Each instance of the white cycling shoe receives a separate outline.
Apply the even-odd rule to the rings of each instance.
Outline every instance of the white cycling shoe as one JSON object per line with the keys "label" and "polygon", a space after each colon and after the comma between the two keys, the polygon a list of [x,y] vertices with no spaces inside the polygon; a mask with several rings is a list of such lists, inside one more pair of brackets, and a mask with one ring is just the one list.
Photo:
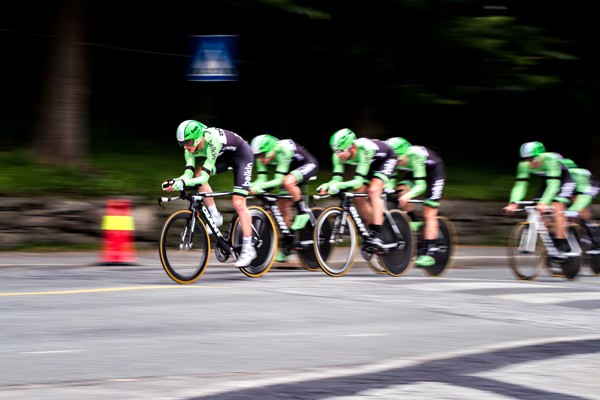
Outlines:
{"label": "white cycling shoe", "polygon": [[[215,217],[214,215],[211,215],[212,218],[215,223],[216,226],[219,227],[223,225],[223,217],[221,213],[217,213],[219,214]],[[209,227],[211,226],[207,226],[207,228],[209,235],[212,235],[213,233],[211,228]]]}
{"label": "white cycling shoe", "polygon": [[242,247],[242,251],[239,256],[235,263],[235,267],[246,267],[256,258],[257,254],[255,248],[252,246]]}

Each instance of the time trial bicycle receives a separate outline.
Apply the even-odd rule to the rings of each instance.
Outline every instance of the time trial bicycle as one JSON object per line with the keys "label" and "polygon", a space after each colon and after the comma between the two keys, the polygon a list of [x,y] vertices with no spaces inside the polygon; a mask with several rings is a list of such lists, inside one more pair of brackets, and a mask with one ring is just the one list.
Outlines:
{"label": "time trial bicycle", "polygon": [[[193,190],[187,189],[180,192],[178,197],[159,197],[158,202],[161,207],[165,208],[161,203],[182,200],[189,201],[189,208],[178,210],[169,216],[163,225],[160,236],[159,245],[159,251],[161,263],[168,276],[174,281],[181,284],[190,284],[196,282],[204,272],[210,260],[211,234],[215,240],[215,258],[222,263],[226,262],[229,258],[237,259],[241,251],[243,236],[238,214],[234,211],[225,234],[222,234],[212,218],[204,202],[206,198],[232,195],[234,192],[196,192]],[[278,238],[275,224],[269,213],[260,206],[253,205],[248,207],[252,222],[252,241],[257,253],[256,257],[248,266],[238,268],[241,272],[250,277],[260,277],[267,273],[273,264],[278,246]]]}
{"label": "time trial bicycle", "polygon": [[[371,235],[353,203],[353,199],[357,197],[368,197],[368,193],[358,193],[342,191],[334,195],[314,195],[315,200],[334,196],[340,199],[339,205],[325,208],[317,219],[313,235],[316,258],[321,269],[328,275],[336,277],[344,275],[352,268],[359,246],[359,234],[364,243]],[[387,274],[394,276],[401,276],[409,267],[414,254],[414,239],[406,213],[399,210],[387,210],[384,192],[384,222],[382,228],[382,237],[384,244],[382,250],[376,250],[368,246],[362,246],[362,254],[376,272],[380,266],[384,268]]]}
{"label": "time trial bicycle", "polygon": [[572,252],[565,254],[560,253],[555,244],[553,236],[547,226],[553,226],[553,218],[551,213],[540,213],[535,206],[537,202],[528,200],[516,202],[522,207],[515,210],[515,212],[525,212],[528,220],[517,223],[510,232],[507,249],[508,263],[513,276],[518,279],[529,281],[537,279],[545,268],[551,276],[562,276],[569,280],[575,279],[581,268],[581,248],[578,242],[574,226],[568,226],[567,239]]}
{"label": "time trial bicycle", "polygon": [[[263,193],[250,196],[259,200],[262,207],[273,215],[280,236],[279,241],[283,242],[281,247],[284,253],[288,255],[295,251],[303,268],[312,271],[319,270],[319,265],[316,258],[313,239],[313,232],[316,221],[324,209],[320,207],[312,207],[308,210],[310,218],[305,227],[297,231],[293,231],[287,226],[278,203],[278,199],[292,199],[291,195],[287,194],[277,194]],[[324,244],[321,249],[321,254],[327,254],[330,246],[328,244]],[[306,195],[305,200],[309,200]]]}

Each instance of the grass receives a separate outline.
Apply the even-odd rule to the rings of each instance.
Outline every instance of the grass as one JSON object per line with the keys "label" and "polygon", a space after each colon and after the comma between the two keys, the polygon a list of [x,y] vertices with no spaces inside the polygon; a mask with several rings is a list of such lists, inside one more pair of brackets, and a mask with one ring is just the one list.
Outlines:
{"label": "grass", "polygon": [[[120,195],[125,196],[134,196],[153,202],[162,192],[160,185],[163,181],[178,176],[183,172],[184,162],[179,149],[163,149],[148,148],[143,151],[131,152],[107,152],[92,155],[88,166],[80,169],[63,167],[50,167],[36,163],[26,150],[13,150],[0,152],[0,196],[27,196],[41,193],[52,195],[88,198]],[[503,201],[507,199],[514,181],[514,171],[490,167],[484,168],[480,166],[457,166],[447,165],[447,177],[443,198],[448,199],[463,199],[487,201]],[[210,183],[214,190],[227,190],[233,186],[232,173],[223,173],[210,178]],[[321,169],[317,180],[309,183],[309,193],[313,193],[318,185],[330,179],[331,171]]]}

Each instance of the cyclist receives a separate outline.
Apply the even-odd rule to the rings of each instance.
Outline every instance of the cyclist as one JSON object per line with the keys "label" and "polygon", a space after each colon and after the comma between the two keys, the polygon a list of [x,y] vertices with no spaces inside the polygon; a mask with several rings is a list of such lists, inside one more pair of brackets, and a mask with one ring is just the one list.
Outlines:
{"label": "cyclist", "polygon": [[[337,194],[340,190],[352,189],[359,193],[368,193],[368,197],[363,198],[359,197],[355,198],[355,203],[362,219],[370,225],[371,236],[367,241],[366,246],[374,249],[381,250],[383,243],[381,229],[383,222],[383,203],[382,194],[384,186],[388,181],[393,172],[396,162],[395,152],[385,143],[379,139],[357,138],[352,130],[346,128],[337,131],[331,136],[330,146],[334,153],[332,157],[333,171],[333,176],[330,181],[319,186],[316,190],[321,193]],[[343,180],[345,164],[357,165],[353,179],[347,181]]]}
{"label": "cyclist", "polygon": [[572,159],[562,158],[562,163],[568,169],[576,184],[575,195],[572,199],[572,204],[567,210],[566,215],[571,218],[578,219],[582,221],[594,243],[595,248],[600,247],[600,229],[593,223],[593,218],[591,210],[591,205],[594,199],[600,192],[600,182],[591,173],[588,169],[578,167]]}
{"label": "cyclist", "polygon": [[432,150],[423,146],[412,145],[403,137],[393,137],[385,140],[394,150],[397,156],[397,164],[396,171],[405,173],[404,180],[396,184],[396,177],[391,182],[394,189],[398,189],[400,194],[398,201],[399,208],[408,210],[412,220],[414,219],[408,203],[411,199],[424,194],[426,198],[423,202],[424,232],[423,236],[424,246],[419,249],[419,253],[414,265],[420,267],[428,267],[435,264],[434,254],[438,249],[436,244],[439,232],[438,211],[445,182],[445,165],[440,156]]}
{"label": "cyclist", "polygon": [[554,234],[557,250],[567,256],[571,249],[567,240],[567,219],[564,213],[575,191],[575,183],[566,166],[562,165],[560,153],[546,152],[544,145],[538,141],[523,143],[520,148],[520,154],[521,160],[518,164],[515,184],[511,190],[509,204],[503,208],[504,212],[512,213],[519,207],[516,203],[524,198],[527,192],[530,175],[538,175],[544,177],[545,185],[540,189],[541,195],[536,207],[541,214],[552,209],[556,228]]}
{"label": "cyclist", "polygon": [[[268,134],[263,134],[255,137],[251,142],[251,147],[255,157],[256,180],[250,183],[250,193],[261,193],[268,189],[276,189],[282,187],[291,195],[292,199],[279,199],[278,202],[287,226],[293,231],[302,229],[311,218],[312,213],[302,197],[302,192],[299,185],[317,174],[319,165],[317,159],[303,147],[291,139],[284,139],[280,140]],[[289,211],[292,200],[298,210],[292,225],[291,223],[292,213]],[[279,251],[276,257],[276,261],[285,263],[286,253]],[[269,165],[276,167],[273,179],[267,179]],[[289,233],[287,240],[293,239],[293,233]]]}
{"label": "cyclist", "polygon": [[[252,235],[251,216],[248,210],[246,203],[253,165],[252,151],[248,143],[241,137],[233,132],[219,128],[209,127],[195,120],[185,120],[178,126],[176,136],[179,143],[185,150],[184,155],[186,165],[184,175],[162,183],[164,191],[182,190],[186,187],[199,185],[202,192],[213,191],[207,184],[211,174],[225,172],[230,166],[233,170],[234,176],[234,184],[232,200],[233,206],[239,216],[243,237],[242,250],[235,263],[236,267],[247,267],[256,256],[256,251],[252,243]],[[196,166],[196,158],[204,159],[202,165]]]}

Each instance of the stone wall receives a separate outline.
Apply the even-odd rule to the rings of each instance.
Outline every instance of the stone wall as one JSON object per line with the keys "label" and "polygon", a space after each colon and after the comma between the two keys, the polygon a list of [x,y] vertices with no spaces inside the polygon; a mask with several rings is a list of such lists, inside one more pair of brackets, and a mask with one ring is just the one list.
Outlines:
{"label": "stone wall", "polygon": [[[0,249],[8,249],[31,245],[68,245],[101,246],[103,233],[101,227],[106,205],[106,199],[84,200],[57,198],[5,198],[0,198]],[[496,202],[462,201],[443,200],[440,213],[453,221],[457,232],[459,244],[469,245],[486,244],[504,244],[513,226],[518,222],[524,219],[523,215],[508,217],[502,214],[502,208],[506,203]],[[165,204],[165,209],[160,208],[157,203],[151,204],[135,198],[125,198],[132,202],[132,214],[134,218],[136,246],[140,248],[151,248],[156,247],[162,223],[171,212],[186,206],[185,202],[181,201]],[[232,213],[231,202],[227,199],[217,203],[226,220]],[[334,203],[328,200],[319,200],[316,205],[324,207]],[[594,205],[596,216],[598,211]]]}

